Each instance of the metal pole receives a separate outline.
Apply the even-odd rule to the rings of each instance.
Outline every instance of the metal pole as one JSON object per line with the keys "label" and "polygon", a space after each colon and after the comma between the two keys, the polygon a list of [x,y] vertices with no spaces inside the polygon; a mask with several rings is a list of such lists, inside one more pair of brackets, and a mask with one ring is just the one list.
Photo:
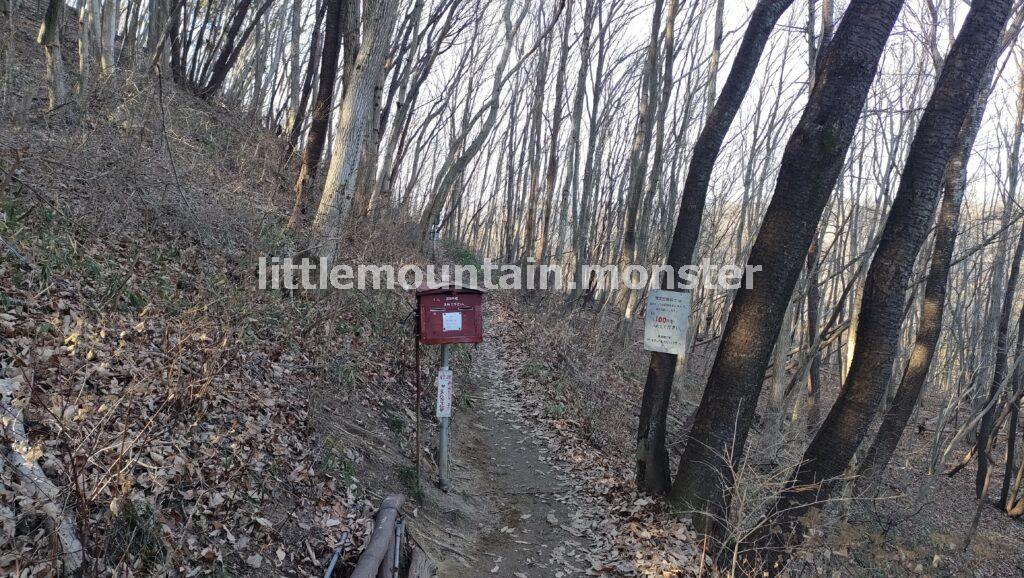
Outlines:
{"label": "metal pole", "polygon": [[435,264],[438,258],[436,245],[440,235],[441,221],[441,215],[439,214],[436,218],[433,226],[431,230],[431,257]]}
{"label": "metal pole", "polygon": [[417,329],[414,335],[415,361],[415,387],[416,391],[415,396],[415,458],[416,478],[417,488],[421,483],[421,439],[420,435],[421,427],[421,387],[420,364],[420,345],[418,331],[419,324],[417,315]]}
{"label": "metal pole", "polygon": [[401,559],[402,541],[404,529],[404,522],[402,518],[398,518],[395,527],[393,558],[391,562],[391,571],[389,575],[395,578],[399,577],[401,565]]}
{"label": "metal pole", "polygon": [[[440,427],[439,454],[439,486],[441,490],[446,492],[450,489],[449,460],[449,431],[450,417],[442,417]],[[441,369],[446,371],[449,367],[449,345],[445,343],[442,347],[441,362]]]}

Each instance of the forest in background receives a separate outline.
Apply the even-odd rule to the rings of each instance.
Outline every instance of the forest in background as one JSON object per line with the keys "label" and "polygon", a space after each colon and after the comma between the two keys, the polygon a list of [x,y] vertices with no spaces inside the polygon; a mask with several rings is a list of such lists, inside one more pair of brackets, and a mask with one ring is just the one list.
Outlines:
{"label": "forest in background", "polygon": [[[38,123],[59,125],[143,93],[117,93],[110,78],[156,78],[156,148],[173,177],[156,208],[178,215],[182,228],[201,238],[212,222],[236,222],[241,245],[266,249],[266,215],[275,215],[274,249],[354,263],[345,248],[384,229],[426,251],[433,232],[450,244],[503,263],[553,263],[578,280],[586,263],[682,266],[702,262],[761,265],[764,275],[754,287],[732,291],[701,285],[693,291],[689,356],[655,353],[623,370],[644,385],[626,391],[636,407],[634,474],[637,491],[654,496],[666,511],[688,511],[722,572],[781,571],[801,541],[814,535],[806,520],[891,492],[884,482],[907,432],[918,435],[916,468],[925,477],[971,478],[972,507],[956,530],[971,539],[983,517],[1024,515],[1024,463],[1016,447],[1024,365],[1024,310],[1018,290],[1024,238],[1018,194],[1024,114],[1024,4],[1008,0],[815,1],[623,0],[498,1],[443,0],[205,1],[185,0],[48,2],[3,0],[8,21],[2,103],[11,118],[36,106],[19,79],[14,18],[32,15],[45,68],[46,101]],[[198,167],[177,167],[167,127],[176,91],[244,116],[273,146],[231,139],[231,146],[257,146],[262,181],[246,201],[201,198],[177,175]],[[645,291],[582,285],[568,293],[523,296],[525,306],[562,315],[591,314],[605,343],[633,348],[644,313]],[[751,453],[762,482],[755,499],[743,485]],[[215,140],[193,155],[235,157]]]}

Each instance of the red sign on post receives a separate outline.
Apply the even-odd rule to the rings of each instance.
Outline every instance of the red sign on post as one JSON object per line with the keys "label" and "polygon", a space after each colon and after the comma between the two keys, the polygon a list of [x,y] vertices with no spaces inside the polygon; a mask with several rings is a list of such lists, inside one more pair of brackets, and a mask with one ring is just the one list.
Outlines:
{"label": "red sign on post", "polygon": [[465,287],[455,284],[449,284],[436,287],[422,286],[416,290],[419,318],[419,334],[421,342],[428,345],[437,344],[476,343],[483,341],[483,317],[482,313],[483,291],[478,289]]}

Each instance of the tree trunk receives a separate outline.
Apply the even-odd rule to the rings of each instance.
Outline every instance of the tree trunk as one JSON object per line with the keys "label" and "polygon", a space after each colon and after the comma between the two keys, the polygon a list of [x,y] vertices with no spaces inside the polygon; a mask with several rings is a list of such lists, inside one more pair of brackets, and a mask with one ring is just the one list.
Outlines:
{"label": "tree trunk", "polygon": [[101,25],[102,33],[99,43],[101,51],[100,58],[101,69],[104,73],[108,73],[113,70],[115,61],[116,36],[118,25],[118,21],[120,9],[118,0],[105,0],[103,4]]}
{"label": "tree trunk", "polygon": [[79,80],[77,91],[81,98],[85,96],[88,92],[88,84],[91,77],[91,70],[90,63],[92,58],[90,45],[91,41],[90,37],[91,25],[90,26],[92,3],[89,1],[82,1],[79,7],[79,24],[78,45],[79,67]]}
{"label": "tree trunk", "polygon": [[224,44],[216,61],[213,66],[209,81],[199,94],[202,98],[208,98],[212,96],[219,90],[240,54],[253,30],[274,0],[265,0],[263,4],[259,6],[248,26],[240,33],[241,27],[249,11],[252,0],[240,0],[239,4],[235,9],[226,35]]}
{"label": "tree trunk", "polygon": [[563,105],[566,81],[566,69],[569,51],[569,31],[571,27],[572,19],[573,0],[567,0],[565,10],[565,21],[563,25],[556,76],[555,99],[553,106],[548,156],[546,163],[545,184],[545,190],[548,196],[548,201],[545,205],[541,218],[541,224],[533,255],[536,263],[544,263],[547,257],[550,232],[551,206],[554,200],[558,167],[558,150],[559,134],[563,117]]}
{"label": "tree trunk", "polygon": [[[594,196],[595,174],[595,161],[599,130],[592,128],[588,131],[586,153],[584,158],[579,207],[579,212],[573,237],[576,260],[576,287],[573,298],[577,299],[586,293],[588,280],[583,278],[583,266],[589,259],[589,232],[591,224],[592,197]],[[597,36],[598,47],[590,108],[589,123],[590,127],[597,127],[604,83],[604,70],[607,52],[607,36],[608,26],[602,17]],[[589,66],[591,46],[589,28],[584,31],[584,40],[581,55],[586,55],[581,64],[578,74],[577,91],[582,93],[585,89],[585,82]],[[600,8],[591,7],[591,14],[596,11],[600,16]],[[582,102],[582,97],[577,95],[578,102]],[[592,14],[591,22],[595,19]]]}
{"label": "tree trunk", "polygon": [[[621,261],[624,266],[636,263],[638,257],[636,237],[639,207],[646,179],[654,116],[658,101],[658,82],[659,41],[661,34],[661,22],[664,0],[654,0],[654,10],[646,60],[641,79],[641,94],[639,106],[639,115],[635,131],[633,135],[629,161],[629,179],[625,202],[625,211]],[[627,297],[632,291],[625,289],[622,294]]]}
{"label": "tree trunk", "polygon": [[732,482],[732,468],[742,455],[775,338],[824,208],[835,185],[882,52],[903,3],[902,0],[853,0],[829,45],[824,50],[818,76],[804,112],[785,149],[774,193],[750,253],[748,264],[760,268],[750,289],[739,288],[726,323],[724,333],[681,461],[670,499],[678,506],[698,513],[693,518],[698,528],[711,534],[716,528],[715,521],[727,511],[727,490]]}
{"label": "tree trunk", "polygon": [[[290,16],[290,33],[289,76],[288,113],[286,130],[290,133],[301,120],[301,116],[299,111],[301,106],[302,80],[301,66],[302,60],[300,53],[302,18],[302,0],[293,0]],[[313,55],[316,51],[315,44],[316,29],[314,29],[313,36],[310,46],[310,60],[313,60]]]}
{"label": "tree trunk", "polygon": [[[819,251],[820,235],[815,235],[807,254],[806,332],[809,339],[814,339],[818,334],[820,292],[818,276],[819,270]],[[831,37],[832,29],[832,11],[831,0],[822,0],[822,33],[819,38],[815,38],[815,1],[808,2],[808,66],[809,70],[808,83],[809,90],[813,88],[816,77],[816,71],[820,58],[821,50]],[[806,387],[807,391],[806,430],[812,434],[817,428],[820,421],[821,371],[820,352],[815,350],[809,362]]]}
{"label": "tree trunk", "polygon": [[[726,135],[748,89],[763,51],[773,28],[793,0],[760,0],[754,9],[723,90],[695,143],[681,199],[681,205],[666,263],[676,270],[691,263],[698,239],[710,177]],[[643,395],[637,437],[637,484],[639,488],[653,494],[663,494],[668,491],[670,482],[668,455],[665,446],[665,427],[677,360],[677,355],[656,352],[652,355]]]}
{"label": "tree trunk", "polygon": [[392,32],[395,26],[398,0],[378,0],[372,18],[367,24],[367,32],[361,44],[352,75],[350,85],[346,89],[339,115],[336,132],[336,142],[324,189],[313,225],[314,253],[332,262],[336,254],[339,229],[346,221],[350,210],[356,181],[356,172],[373,104],[375,73],[382,67],[389,48]]}
{"label": "tree trunk", "polygon": [[[717,85],[716,83],[723,39],[724,18],[725,0],[717,0],[715,14],[714,35],[712,45],[712,51],[708,66],[708,78],[706,104],[709,118],[716,101],[717,93]],[[812,4],[814,0],[810,0]]]}
{"label": "tree trunk", "polygon": [[[995,420],[998,404],[992,403],[1006,380],[1008,357],[1007,353],[1008,343],[1007,335],[1014,302],[1014,295],[1020,271],[1022,257],[1024,257],[1024,228],[1022,228],[1012,259],[998,327],[995,362],[992,380],[986,405],[987,409],[983,414],[976,439],[975,450],[978,460],[975,483],[976,497],[983,499],[983,488],[987,487],[988,472],[990,465],[988,451],[982,451],[990,445],[989,440],[995,430]],[[1018,98],[1018,110],[1007,168],[1008,186],[1007,200],[1011,203],[1015,203],[1015,194],[1019,176],[1022,131],[1024,131],[1024,92]],[[1024,91],[1024,78],[1020,89]],[[1008,470],[1013,465],[1007,464]]]}
{"label": "tree trunk", "polygon": [[36,41],[43,47],[46,60],[48,95],[48,103],[51,110],[66,103],[68,98],[65,80],[64,66],[61,51],[60,27],[64,8],[64,0],[50,0]]}
{"label": "tree trunk", "polygon": [[[932,362],[942,326],[949,270],[958,229],[961,205],[967,182],[967,167],[975,139],[978,133],[988,100],[993,88],[991,84],[998,58],[994,55],[987,66],[986,75],[971,111],[958,134],[954,151],[943,176],[943,196],[936,226],[933,253],[924,291],[924,300],[914,345],[890,408],[886,412],[875,438],[859,469],[858,488],[864,491],[879,481],[897,446],[922,390]],[[1009,46],[1008,35],[1003,36],[1003,49]]]}
{"label": "tree trunk", "polygon": [[315,201],[312,197],[310,187],[314,183],[323,151],[334,98],[334,90],[341,46],[341,38],[340,31],[343,24],[344,12],[343,3],[349,0],[327,0],[327,9],[323,48],[321,58],[320,78],[316,97],[312,107],[310,126],[302,156],[299,174],[294,187],[295,200],[288,224],[288,229],[294,232],[304,230],[311,220]]}
{"label": "tree trunk", "polygon": [[[302,132],[308,101],[315,83],[316,72],[319,66],[323,51],[323,43],[321,39],[322,23],[330,0],[318,4],[316,16],[310,42],[310,52],[303,82],[301,97],[296,109],[296,117],[290,128],[285,157],[286,162],[294,152]],[[319,96],[319,86],[317,92]]]}
{"label": "tree trunk", "polygon": [[766,568],[780,568],[788,556],[788,546],[803,539],[803,530],[800,519],[809,509],[827,499],[838,478],[842,475],[864,437],[887,388],[890,379],[906,308],[906,293],[914,263],[931,225],[945,169],[954,151],[956,136],[967,119],[986,75],[987,66],[994,53],[1002,30],[1010,15],[1011,0],[975,0],[964,24],[946,60],[910,147],[897,192],[867,275],[857,331],[858,341],[847,382],[835,404],[806,451],[788,490],[783,493],[772,512],[771,526],[780,530],[771,537]]}

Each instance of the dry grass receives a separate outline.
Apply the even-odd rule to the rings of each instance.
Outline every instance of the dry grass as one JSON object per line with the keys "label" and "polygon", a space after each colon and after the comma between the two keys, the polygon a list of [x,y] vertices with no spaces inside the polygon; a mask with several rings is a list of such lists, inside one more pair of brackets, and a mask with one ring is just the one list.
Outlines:
{"label": "dry grass", "polygon": [[[374,504],[369,488],[396,489],[369,481],[377,451],[393,452],[402,460],[409,424],[366,420],[387,405],[400,415],[411,385],[406,365],[408,300],[401,293],[289,294],[254,291],[257,256],[289,253],[293,242],[283,231],[295,166],[282,165],[283,142],[241,113],[196,98],[151,75],[124,69],[92,81],[88,92],[58,111],[46,111],[42,55],[32,38],[39,14],[23,11],[11,27],[4,23],[0,45],[16,58],[4,60],[0,107],[0,235],[18,254],[0,249],[0,373],[17,379],[30,442],[41,451],[43,466],[79,516],[88,575],[161,575],[192,572],[249,575],[320,573],[342,534],[348,536],[343,567],[358,553]],[[3,509],[0,572],[56,572],[54,548],[32,502],[21,500],[9,511]],[[391,222],[355,226],[343,242],[343,258],[349,262],[407,262],[419,258],[415,246],[397,239],[393,231],[410,225]],[[13,505],[20,482],[0,467],[0,497]],[[68,25],[64,55],[74,54],[74,25]],[[361,435],[339,433],[346,427],[359,428]]]}

